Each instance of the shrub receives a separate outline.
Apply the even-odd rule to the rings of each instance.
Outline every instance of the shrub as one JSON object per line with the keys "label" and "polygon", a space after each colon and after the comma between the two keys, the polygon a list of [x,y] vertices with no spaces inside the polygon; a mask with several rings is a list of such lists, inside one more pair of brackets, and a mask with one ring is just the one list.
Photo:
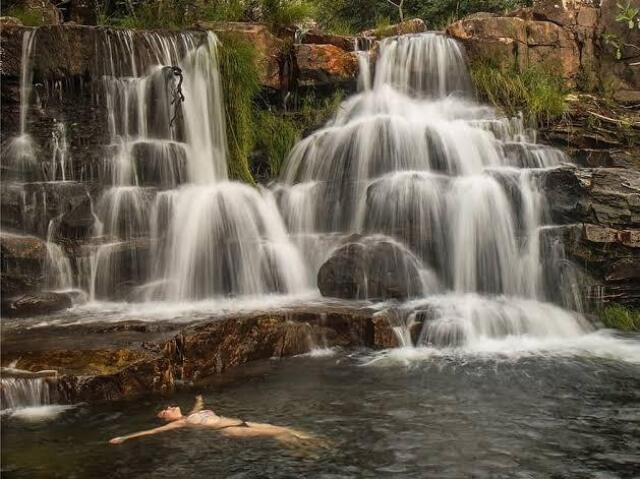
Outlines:
{"label": "shrub", "polygon": [[635,310],[619,305],[611,305],[606,307],[601,311],[600,316],[603,323],[607,328],[612,328],[627,331],[640,331],[640,310]]}
{"label": "shrub", "polygon": [[471,73],[479,95],[496,106],[504,109],[507,114],[514,115],[522,112],[526,119],[537,124],[547,123],[562,116],[567,108],[565,97],[567,92],[562,78],[540,64],[521,70],[515,67],[509,68],[501,68],[485,63],[478,62],[471,67]]}
{"label": "shrub", "polygon": [[224,98],[227,135],[229,147],[229,158],[228,165],[230,178],[247,182],[251,184],[255,183],[250,171],[248,159],[254,144],[254,131],[252,104],[253,99],[260,89],[259,80],[259,74],[256,61],[256,52],[254,46],[235,35],[221,35],[220,60],[220,69]]}

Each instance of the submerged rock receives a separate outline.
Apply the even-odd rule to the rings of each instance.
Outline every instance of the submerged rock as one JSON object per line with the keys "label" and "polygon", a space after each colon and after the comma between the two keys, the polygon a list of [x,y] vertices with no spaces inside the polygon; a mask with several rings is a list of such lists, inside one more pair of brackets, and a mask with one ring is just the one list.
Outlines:
{"label": "submerged rock", "polygon": [[2,298],[2,315],[6,317],[29,317],[33,316],[50,314],[72,307],[72,302],[71,298],[67,293],[47,292],[40,292],[26,295],[15,298]]}
{"label": "submerged rock", "polygon": [[419,295],[422,291],[422,282],[420,276],[418,260],[407,250],[397,243],[390,239],[365,238],[361,241],[353,240],[338,248],[322,266],[318,274],[318,286],[323,296],[347,299],[405,299]]}

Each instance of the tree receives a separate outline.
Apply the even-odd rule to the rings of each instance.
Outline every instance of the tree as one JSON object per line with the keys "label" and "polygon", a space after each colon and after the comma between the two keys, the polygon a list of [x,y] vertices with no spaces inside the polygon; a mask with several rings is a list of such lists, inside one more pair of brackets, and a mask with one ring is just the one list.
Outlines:
{"label": "tree", "polygon": [[401,23],[404,19],[403,8],[404,0],[386,0],[387,2],[397,8]]}

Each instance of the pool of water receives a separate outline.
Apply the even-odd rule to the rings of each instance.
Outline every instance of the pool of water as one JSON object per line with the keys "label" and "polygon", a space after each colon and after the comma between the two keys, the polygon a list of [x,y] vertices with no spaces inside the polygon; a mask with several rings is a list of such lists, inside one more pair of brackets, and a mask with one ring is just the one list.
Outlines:
{"label": "pool of water", "polygon": [[4,416],[2,431],[2,467],[5,477],[27,478],[54,477],[177,478],[181,477],[278,478],[318,477],[323,478],[398,477],[406,478],[518,477],[637,478],[640,453],[640,365],[595,357],[564,356],[488,357],[450,355],[375,354],[365,351],[350,354],[325,350],[301,357],[255,363],[225,374],[200,390],[209,406],[224,415],[296,427],[327,439],[330,446],[310,452],[284,448],[269,439],[237,440],[204,430],[181,430],[131,441],[117,447],[107,444],[108,438],[159,425],[154,413],[171,402],[189,410],[194,391],[116,403],[76,406],[50,416]]}

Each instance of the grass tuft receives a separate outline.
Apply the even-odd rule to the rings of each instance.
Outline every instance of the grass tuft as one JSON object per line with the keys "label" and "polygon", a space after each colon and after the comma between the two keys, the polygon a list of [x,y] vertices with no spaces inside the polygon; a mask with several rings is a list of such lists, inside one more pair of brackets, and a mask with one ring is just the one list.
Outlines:
{"label": "grass tuft", "polygon": [[259,73],[256,60],[256,50],[250,43],[233,35],[220,35],[222,45],[219,50],[220,62],[220,70],[224,95],[227,135],[229,147],[229,160],[228,165],[230,178],[253,184],[255,183],[249,168],[249,157],[254,145],[253,99],[260,90],[259,79]]}
{"label": "grass tuft", "polygon": [[269,170],[269,174],[272,179],[279,175],[284,162],[292,148],[301,137],[301,130],[293,119],[282,114],[279,114],[269,111],[264,110],[256,112],[256,148],[264,151],[268,159]]}
{"label": "grass tuft", "polygon": [[601,319],[604,325],[608,328],[618,329],[624,331],[640,331],[640,310],[628,308],[620,305],[610,305],[603,309],[600,314]]}
{"label": "grass tuft", "polygon": [[532,66],[522,70],[515,68],[501,68],[485,63],[479,62],[471,66],[471,73],[479,95],[494,105],[503,109],[510,115],[515,115],[522,112],[526,119],[537,125],[548,123],[561,117],[567,110],[566,96],[567,91],[562,78],[540,65]]}

